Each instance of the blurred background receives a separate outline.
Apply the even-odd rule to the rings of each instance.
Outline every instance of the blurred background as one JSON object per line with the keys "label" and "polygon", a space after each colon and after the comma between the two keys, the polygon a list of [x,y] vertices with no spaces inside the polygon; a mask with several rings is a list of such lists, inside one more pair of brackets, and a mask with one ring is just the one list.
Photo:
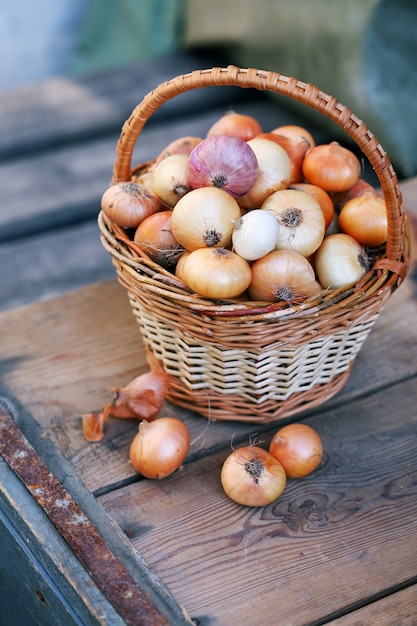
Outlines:
{"label": "blurred background", "polygon": [[417,1],[411,0],[300,0],[290,3],[285,0],[139,0],[42,0],[4,1],[0,1],[0,51],[3,61],[0,73],[0,91],[6,90],[53,76],[81,76],[151,59],[163,58],[175,51],[193,51],[205,48],[221,51],[224,59],[238,65],[273,70],[313,83],[352,109],[378,137],[403,178],[417,174],[417,115],[415,109],[417,98]]}

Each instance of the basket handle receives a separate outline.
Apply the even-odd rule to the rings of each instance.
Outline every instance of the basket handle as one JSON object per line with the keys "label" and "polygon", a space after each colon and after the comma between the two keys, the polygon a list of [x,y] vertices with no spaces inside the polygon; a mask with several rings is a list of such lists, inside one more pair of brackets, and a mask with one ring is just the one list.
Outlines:
{"label": "basket handle", "polygon": [[402,207],[402,199],[397,177],[388,156],[376,138],[367,127],[364,122],[354,115],[351,110],[332,97],[311,84],[304,83],[292,77],[287,77],[278,73],[250,68],[244,69],[231,65],[227,67],[215,67],[210,69],[198,70],[179,76],[163,83],[147,94],[123,125],[117,146],[113,177],[113,183],[130,180],[132,156],[136,142],[146,122],[161,105],[180,94],[194,89],[212,86],[234,86],[269,91],[286,96],[319,112],[334,122],[354,140],[371,164],[379,180],[387,209],[388,229],[386,252],[387,259],[394,261],[390,269],[404,277],[407,269],[406,230],[405,217]]}

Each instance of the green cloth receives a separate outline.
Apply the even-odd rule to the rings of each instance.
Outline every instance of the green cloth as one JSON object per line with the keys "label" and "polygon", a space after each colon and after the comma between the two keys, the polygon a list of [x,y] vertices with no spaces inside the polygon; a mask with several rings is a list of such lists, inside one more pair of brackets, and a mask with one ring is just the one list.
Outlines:
{"label": "green cloth", "polygon": [[[352,109],[378,138],[400,174],[406,177],[417,174],[417,0],[308,0],[209,0],[188,0],[186,7],[185,45],[190,49],[203,45],[217,46],[227,50],[232,60],[236,65],[274,71],[312,83]],[[302,105],[299,110],[343,137],[332,123]],[[286,101],[292,108],[298,108],[297,103]]]}
{"label": "green cloth", "polygon": [[177,49],[181,45],[183,22],[183,0],[88,0],[83,23],[81,27],[77,45],[70,64],[69,72],[75,74],[107,69],[163,55]]}

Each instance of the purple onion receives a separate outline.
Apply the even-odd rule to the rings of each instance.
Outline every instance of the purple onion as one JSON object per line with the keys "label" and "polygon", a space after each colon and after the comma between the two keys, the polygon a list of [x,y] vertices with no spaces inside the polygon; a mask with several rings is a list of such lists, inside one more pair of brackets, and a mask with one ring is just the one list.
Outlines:
{"label": "purple onion", "polygon": [[190,185],[194,188],[212,186],[221,188],[234,196],[241,196],[247,193],[254,183],[258,175],[259,168],[257,159],[253,150],[243,139],[234,136],[216,135],[205,138],[193,149],[189,156],[188,173]]}

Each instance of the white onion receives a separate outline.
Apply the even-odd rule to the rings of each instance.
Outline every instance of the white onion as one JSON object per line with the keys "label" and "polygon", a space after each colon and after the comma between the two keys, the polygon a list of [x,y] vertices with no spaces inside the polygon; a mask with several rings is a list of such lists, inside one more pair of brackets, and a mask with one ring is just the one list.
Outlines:
{"label": "white onion", "polygon": [[336,233],[325,237],[320,247],[317,251],[314,258],[314,264],[318,278],[323,287],[335,289],[344,287],[357,282],[365,275],[369,268],[369,261],[361,245],[352,236],[342,233]]}
{"label": "white onion", "polygon": [[260,258],[275,249],[279,228],[278,222],[272,213],[258,209],[253,209],[236,221],[232,235],[232,242],[234,251],[240,256],[248,261],[252,261]]}

